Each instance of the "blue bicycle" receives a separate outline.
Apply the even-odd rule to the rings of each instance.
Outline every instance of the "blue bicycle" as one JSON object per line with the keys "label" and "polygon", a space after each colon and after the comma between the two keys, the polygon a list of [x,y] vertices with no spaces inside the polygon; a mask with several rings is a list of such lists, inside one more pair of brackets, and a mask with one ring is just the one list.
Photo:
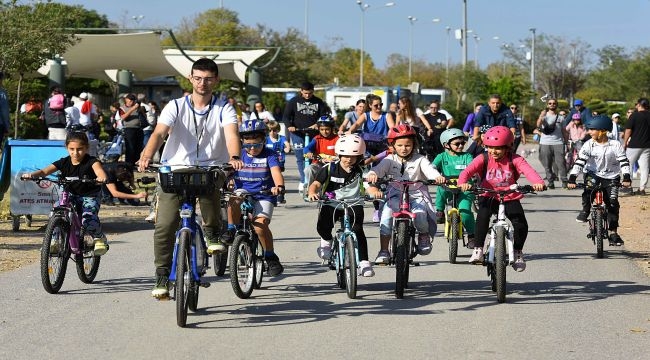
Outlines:
{"label": "blue bicycle", "polygon": [[186,326],[188,309],[192,311],[197,311],[199,292],[199,287],[209,287],[210,283],[202,282],[200,277],[206,273],[208,266],[208,255],[206,251],[207,247],[202,229],[197,223],[195,207],[198,196],[211,194],[219,189],[217,187],[219,178],[225,178],[224,170],[230,169],[228,164],[221,166],[197,167],[182,168],[171,172],[169,166],[162,166],[159,173],[162,192],[179,194],[184,198],[180,209],[181,225],[177,232],[169,280],[174,287],[174,297],[176,304],[177,325],[181,327]]}

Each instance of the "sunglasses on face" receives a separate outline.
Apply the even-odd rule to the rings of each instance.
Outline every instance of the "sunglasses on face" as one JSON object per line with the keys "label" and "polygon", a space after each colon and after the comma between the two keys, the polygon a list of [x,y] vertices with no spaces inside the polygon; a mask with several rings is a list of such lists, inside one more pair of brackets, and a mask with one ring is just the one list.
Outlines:
{"label": "sunglasses on face", "polygon": [[372,107],[376,108],[380,108],[384,105],[381,103],[377,104],[372,104]]}
{"label": "sunglasses on face", "polygon": [[517,107],[513,107],[515,106],[509,108],[512,110],[517,110]]}
{"label": "sunglasses on face", "polygon": [[256,149],[258,149],[264,146],[264,144],[262,143],[245,143],[241,145],[243,146],[242,147],[247,150]]}
{"label": "sunglasses on face", "polygon": [[459,147],[462,146],[463,146],[467,143],[464,141],[460,141],[456,142],[450,143],[451,146]]}

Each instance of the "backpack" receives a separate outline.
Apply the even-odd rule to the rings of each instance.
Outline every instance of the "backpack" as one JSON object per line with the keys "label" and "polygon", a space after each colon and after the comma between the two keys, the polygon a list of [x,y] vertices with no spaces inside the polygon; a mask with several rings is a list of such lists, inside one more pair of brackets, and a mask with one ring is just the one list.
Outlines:
{"label": "backpack", "polygon": [[51,110],[60,111],[64,110],[65,106],[65,99],[63,95],[61,94],[54,94],[49,100],[49,107]]}

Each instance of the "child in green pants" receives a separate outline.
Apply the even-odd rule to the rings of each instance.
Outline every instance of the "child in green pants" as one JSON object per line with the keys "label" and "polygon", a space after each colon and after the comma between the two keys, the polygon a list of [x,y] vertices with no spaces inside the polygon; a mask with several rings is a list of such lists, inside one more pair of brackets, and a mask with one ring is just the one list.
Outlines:
{"label": "child in green pants", "polygon": [[[443,131],[440,137],[441,144],[445,148],[445,152],[438,154],[431,164],[440,172],[443,179],[457,179],[459,175],[473,159],[471,154],[462,151],[467,140],[466,136],[460,129],[453,128]],[[471,210],[471,206],[474,200],[474,194],[465,192],[459,193],[459,202],[458,207],[461,217],[462,222],[468,235],[468,247],[474,249],[474,239],[475,219]],[[452,197],[451,192],[440,186],[437,189],[437,193],[435,201],[436,213],[436,218],[441,224],[444,223],[445,216],[444,212],[446,201]]]}

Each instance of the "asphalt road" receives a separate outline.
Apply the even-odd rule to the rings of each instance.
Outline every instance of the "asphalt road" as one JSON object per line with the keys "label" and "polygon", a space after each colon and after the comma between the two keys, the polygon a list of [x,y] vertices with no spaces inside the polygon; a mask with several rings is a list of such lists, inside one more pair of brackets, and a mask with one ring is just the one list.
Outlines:
{"label": "asphalt road", "polygon": [[[285,265],[284,275],[271,279],[265,276],[263,286],[248,300],[236,298],[227,277],[217,278],[211,270],[207,279],[213,286],[200,292],[198,313],[190,313],[186,330],[176,326],[174,301],[157,301],[149,296],[153,283],[152,226],[138,219],[125,219],[125,223],[108,225],[106,231],[121,234],[110,237],[111,249],[103,259],[95,284],[81,284],[71,262],[60,294],[48,295],[41,286],[38,264],[0,274],[0,358],[5,359],[141,359],[156,358],[194,359],[209,358],[241,359],[259,356],[275,359],[321,359],[341,357],[353,359],[495,359],[649,359],[650,336],[650,282],[620,249],[607,248],[606,259],[595,259],[595,246],[585,237],[587,227],[574,221],[580,202],[580,191],[553,190],[529,196],[523,201],[531,228],[525,250],[529,266],[523,274],[508,270],[508,302],[498,305],[483,266],[465,264],[471,252],[461,248],[459,264],[448,264],[446,243],[437,235],[431,255],[417,258],[421,265],[411,269],[411,285],[402,300],[394,299],[394,268],[377,266],[375,278],[359,278],[358,299],[351,300],[335,284],[335,275],[317,259],[316,206],[302,202],[296,194],[295,158],[288,158],[288,205],[276,209],[271,227],[276,239],[276,250]],[[371,259],[378,250],[378,227],[366,221]],[[528,159],[539,170],[536,155]],[[371,218],[371,207],[366,208],[366,220]]]}

